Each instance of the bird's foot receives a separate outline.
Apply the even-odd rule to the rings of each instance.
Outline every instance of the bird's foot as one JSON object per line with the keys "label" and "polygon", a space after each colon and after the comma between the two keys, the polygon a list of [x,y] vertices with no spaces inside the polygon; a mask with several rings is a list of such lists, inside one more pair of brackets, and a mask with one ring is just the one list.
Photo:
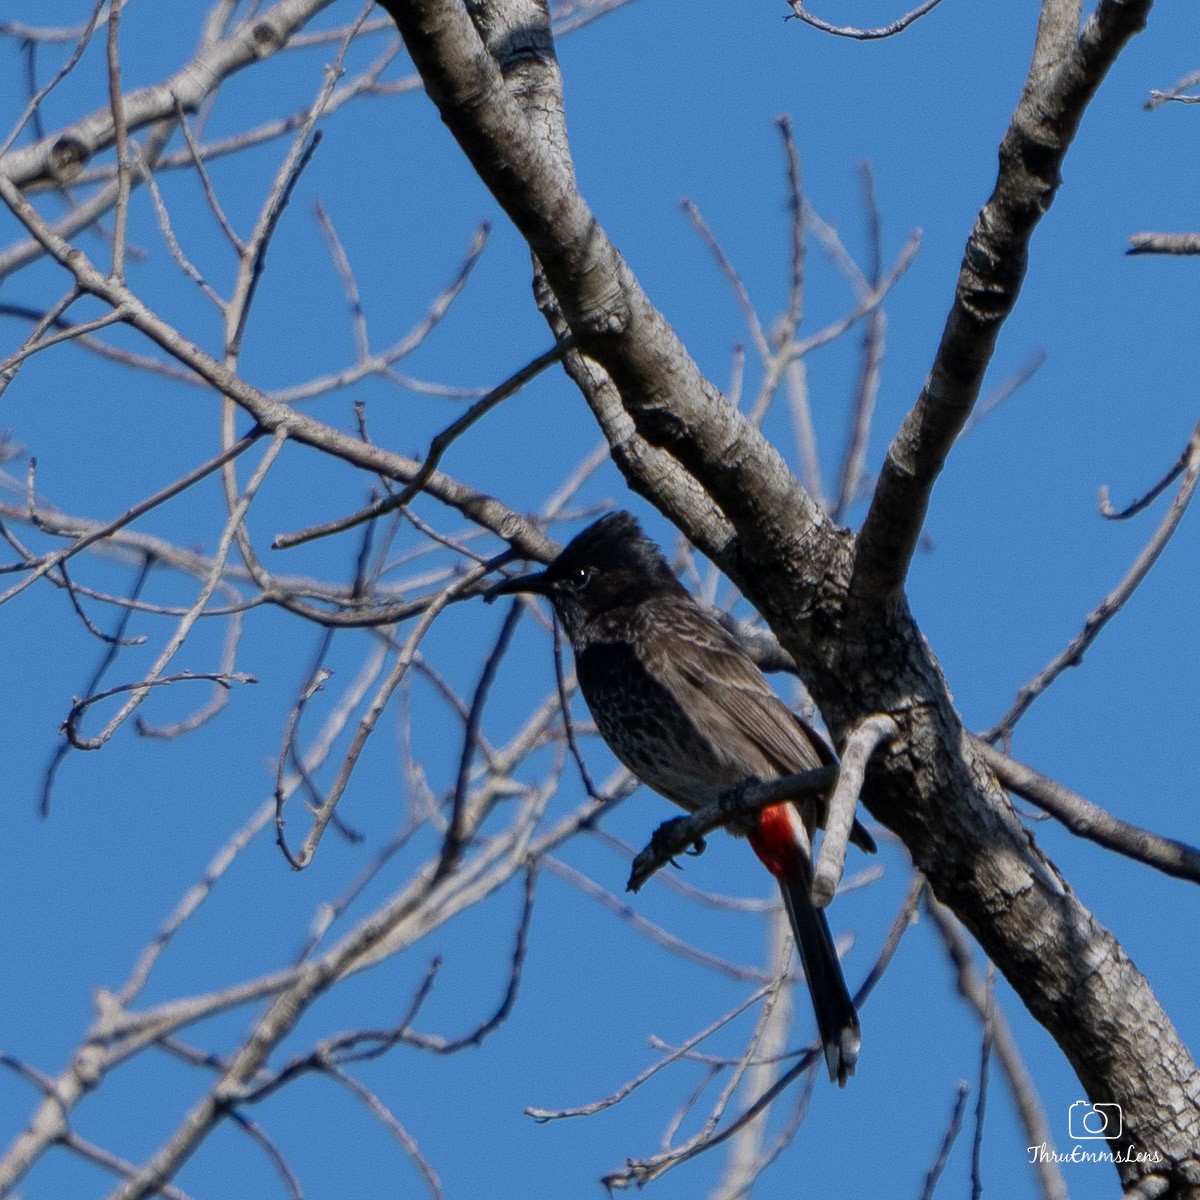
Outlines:
{"label": "bird's foot", "polygon": [[689,821],[689,817],[675,817],[661,823],[653,832],[648,848],[652,854],[677,868],[683,869],[674,856],[680,854],[697,857],[705,851],[707,843],[703,836],[689,836],[684,828]]}
{"label": "bird's foot", "polygon": [[760,808],[748,808],[746,802],[747,794],[759,785],[761,781],[752,775],[720,795],[719,805],[725,817],[725,826],[732,833],[738,836],[745,836],[755,831],[758,827]]}
{"label": "bird's foot", "polygon": [[696,856],[704,852],[707,843],[703,836],[690,833],[688,827],[689,817],[677,817],[664,822],[657,827],[651,836],[649,844],[635,857],[626,890],[637,892],[648,878],[664,865],[669,863],[678,869],[683,869],[675,856],[682,854]]}

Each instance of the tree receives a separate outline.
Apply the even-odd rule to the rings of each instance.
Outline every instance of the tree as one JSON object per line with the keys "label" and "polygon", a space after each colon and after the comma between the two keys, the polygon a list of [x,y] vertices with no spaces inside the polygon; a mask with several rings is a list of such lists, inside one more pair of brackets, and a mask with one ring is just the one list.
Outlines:
{"label": "tree", "polygon": [[[60,828],[64,781],[94,778],[72,751],[101,750],[120,780],[135,781],[151,749],[130,736],[204,746],[182,769],[199,802],[193,828],[172,815],[162,844],[98,835],[100,878],[121,890],[121,865],[182,849],[182,872],[241,751],[273,762],[253,790],[272,793],[238,826],[118,986],[96,991],[94,1017],[64,1069],[51,1073],[23,1051],[3,1060],[39,1095],[0,1166],[6,1195],[56,1147],[115,1175],[117,1197],[225,1191],[232,1128],[263,1149],[283,1187],[299,1195],[305,1154],[292,1100],[318,1075],[363,1103],[404,1149],[430,1189],[444,1166],[381,1084],[371,1062],[400,1047],[445,1057],[512,1027],[547,873],[615,907],[613,858],[596,865],[595,847],[629,848],[609,831],[631,789],[620,775],[595,785],[599,763],[564,663],[536,696],[524,685],[550,654],[526,627],[545,620],[520,602],[495,619],[476,599],[515,560],[548,561],[554,523],[586,511],[608,463],[733,584],[767,626],[728,618],[767,667],[798,673],[844,759],[841,793],[860,800],[912,859],[910,884],[882,922],[867,992],[893,960],[904,931],[922,905],[984,1030],[971,1171],[980,1180],[985,1088],[993,1050],[1018,1103],[1021,1145],[1049,1145],[1048,1123],[991,983],[981,978],[963,927],[1024,1006],[1046,1028],[1094,1105],[1120,1106],[1120,1136],[1102,1139],[1128,1195],[1200,1195],[1197,1067],[1162,1003],[1008,793],[1050,811],[1069,828],[1153,870],[1200,880],[1198,851],[1116,818],[998,749],[1146,576],[1181,520],[1200,473],[1200,431],[1146,498],[1117,515],[1139,512],[1170,487],[1175,499],[1131,571],[1004,716],[977,736],[967,729],[907,594],[937,484],[979,409],[980,395],[1065,164],[1101,86],[1150,13],[1149,3],[1102,1],[1081,23],[1081,5],[1043,0],[1031,66],[1002,140],[995,185],[967,240],[940,342],[921,388],[870,476],[885,335],[884,304],[912,262],[917,238],[886,263],[879,204],[866,174],[867,266],[813,212],[800,185],[804,141],[779,120],[790,200],[787,307],[769,328],[698,207],[688,215],[714,253],[746,322],[751,349],[722,393],[691,357],[586,198],[567,137],[567,109],[554,39],[621,6],[393,0],[355,14],[319,0],[213,4],[186,65],[143,85],[156,40],[174,41],[163,17],[97,4],[77,29],[8,28],[28,67],[0,165],[0,192],[21,237],[3,255],[5,314],[18,329],[0,374],[13,405],[71,398],[92,382],[112,414],[75,412],[56,430],[14,426],[11,459],[27,459],[24,487],[2,506],[11,581],[2,599],[97,664],[72,704],[41,791]],[[463,154],[438,161],[456,187],[465,163],[512,222],[505,245],[533,255],[534,304],[503,292],[503,306],[524,307],[523,341],[540,348],[511,363],[497,295],[470,311],[454,359],[500,382],[478,391],[428,379],[423,357],[469,288],[491,234],[484,224],[406,332],[378,350],[367,314],[362,259],[343,245],[344,229],[369,228],[371,254],[403,224],[396,200],[450,204],[440,179],[395,176],[374,196],[363,166],[428,118],[412,94],[401,117],[364,101],[424,89]],[[814,1054],[785,1052],[792,1038],[788,947],[778,932],[754,970],[686,949],[692,960],[739,982],[726,1016],[664,1048],[645,1079],[696,1059],[720,1084],[696,1134],[633,1160],[606,1181],[643,1184],[731,1145],[720,1171],[722,1195],[743,1195],[795,1137],[814,1085]],[[851,434],[827,497],[803,369],[832,342],[856,367]],[[188,952],[192,926],[216,908],[232,871],[251,875],[297,932],[296,887],[304,888],[311,934],[281,959],[244,897]],[[815,237],[855,293],[848,308],[818,332],[803,332],[809,243]],[[136,1138],[110,1123],[125,1064],[171,1064]],[[476,937],[454,986],[424,951],[506,900],[509,930]],[[565,371],[604,436],[589,455],[547,405],[552,372]],[[772,31],[814,56],[833,53],[826,25],[793,3],[799,21]],[[355,346],[349,363],[330,363],[329,284],[339,284]],[[785,399],[797,430],[798,474],[765,432],[774,431],[773,401]],[[512,425],[523,445],[498,438],[466,457],[513,403],[547,404]],[[316,210],[325,259],[293,208],[304,188],[335,198]],[[361,140],[324,176],[318,126]],[[929,3],[876,33],[917,37],[943,15]],[[1032,1164],[1044,1194],[1065,1195],[1065,1174],[1048,1154]],[[522,464],[559,484],[533,517]],[[681,542],[679,559],[709,601],[722,593]],[[297,383],[291,368],[307,339],[322,365]],[[966,1105],[959,1089],[944,1140],[948,1154]],[[437,433],[413,455],[412,413]],[[1135,248],[1189,249],[1187,239],[1139,238]],[[385,292],[389,328],[413,294]],[[646,841],[645,815],[621,825],[625,839]],[[416,75],[395,69],[398,27]],[[393,762],[380,733],[395,721],[401,747]],[[732,1053],[725,1028],[756,1012]],[[281,856],[249,858],[273,830]],[[1121,739],[1097,740],[1097,756],[1128,752]],[[68,894],[79,898],[90,875],[68,871]],[[550,937],[571,943],[562,903]],[[80,1132],[89,1112],[110,1141]],[[453,422],[435,412],[449,398],[462,408]]]}

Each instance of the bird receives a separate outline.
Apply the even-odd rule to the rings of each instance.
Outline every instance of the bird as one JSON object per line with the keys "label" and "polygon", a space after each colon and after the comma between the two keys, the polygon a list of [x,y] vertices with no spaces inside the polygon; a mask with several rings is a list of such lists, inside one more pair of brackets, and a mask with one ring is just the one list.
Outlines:
{"label": "bird", "polygon": [[[836,762],[836,755],[815,730],[785,705],[729,631],[693,598],[633,515],[621,509],[607,514],[580,532],[544,570],[505,580],[489,589],[489,598],[526,592],[549,600],[573,648],[578,685],[600,735],[618,759],[641,783],[690,812],[708,806],[748,783],[776,778]],[[839,962],[825,914],[811,900],[813,836],[824,820],[824,801],[812,798],[764,807],[744,834],[756,855],[776,879],[803,964],[830,1079],[843,1086],[854,1072],[861,1045],[860,1022]],[[869,834],[856,820],[852,840],[868,851],[876,849]]]}

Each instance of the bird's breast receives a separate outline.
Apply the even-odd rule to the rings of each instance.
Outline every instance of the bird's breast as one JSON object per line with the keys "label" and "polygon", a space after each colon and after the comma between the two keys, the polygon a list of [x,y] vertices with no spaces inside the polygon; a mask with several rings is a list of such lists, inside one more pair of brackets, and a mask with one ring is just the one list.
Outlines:
{"label": "bird's breast", "polygon": [[666,687],[647,670],[634,645],[627,641],[594,641],[576,652],[576,666],[580,687],[600,734],[616,756],[639,780],[686,809],[693,810],[715,801],[734,782],[723,778],[727,774],[691,719]]}

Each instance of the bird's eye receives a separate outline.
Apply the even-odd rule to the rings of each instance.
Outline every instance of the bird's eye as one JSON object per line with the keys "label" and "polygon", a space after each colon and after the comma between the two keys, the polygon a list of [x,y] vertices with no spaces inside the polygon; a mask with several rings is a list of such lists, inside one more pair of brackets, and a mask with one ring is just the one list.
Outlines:
{"label": "bird's eye", "polygon": [[574,590],[581,591],[588,585],[594,576],[595,572],[593,567],[588,566],[582,566],[572,571],[568,579],[569,586]]}

